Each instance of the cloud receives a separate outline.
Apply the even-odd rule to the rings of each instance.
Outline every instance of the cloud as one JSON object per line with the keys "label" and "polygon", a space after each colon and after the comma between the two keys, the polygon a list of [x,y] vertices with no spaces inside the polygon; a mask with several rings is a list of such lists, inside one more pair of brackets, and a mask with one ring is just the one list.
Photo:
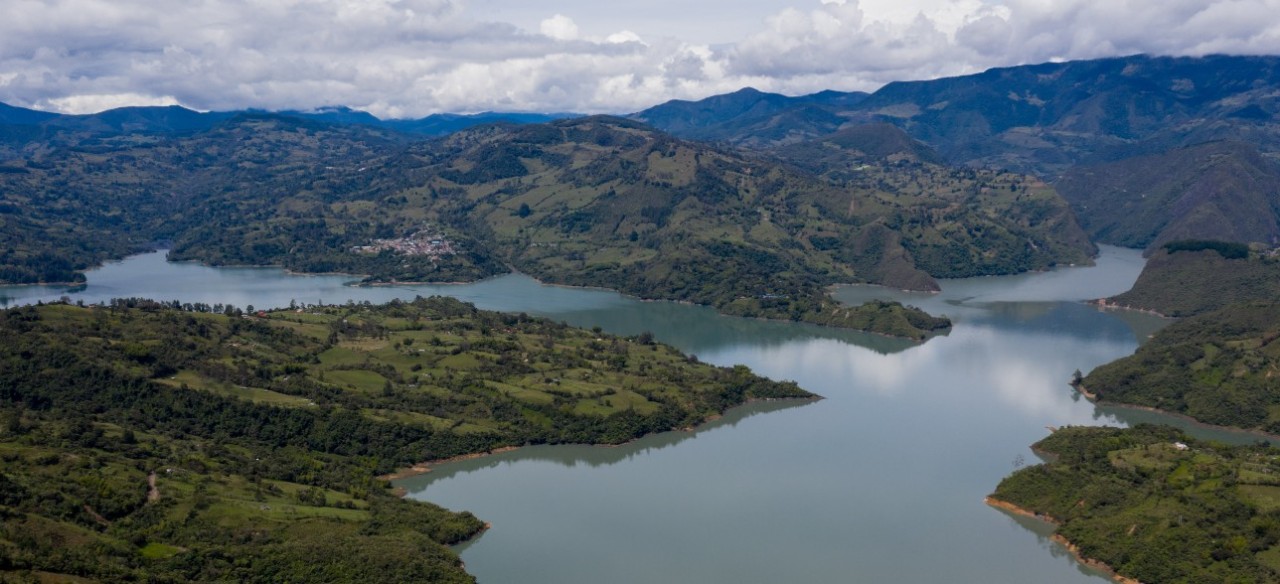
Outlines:
{"label": "cloud", "polygon": [[[524,110],[599,112],[630,112],[673,98],[699,98],[748,86],[792,94],[828,89],[872,90],[889,81],[971,73],[990,67],[1054,60],[1130,54],[1280,53],[1280,0],[1132,0],[1125,2],[1069,0],[799,0],[763,19],[753,32],[732,43],[713,45],[703,39],[635,34],[627,22],[601,23],[597,17],[587,33],[573,20],[573,3],[539,22],[535,32],[499,21],[501,12],[472,10],[464,0],[210,0],[159,4],[154,0],[10,0],[0,31],[0,102],[77,112],[127,103],[178,103],[199,109],[357,107],[384,117],[415,117],[441,111]],[[755,0],[744,0],[743,9],[766,10]]]}
{"label": "cloud", "polygon": [[73,112],[97,112],[116,108],[132,106],[166,106],[179,105],[178,101],[172,96],[158,96],[133,93],[123,93],[119,94],[85,94],[56,98],[51,98],[45,101],[53,110]]}
{"label": "cloud", "polygon": [[540,29],[542,34],[553,39],[560,40],[572,40],[578,38],[578,26],[569,18],[560,14],[556,15],[541,22]]}

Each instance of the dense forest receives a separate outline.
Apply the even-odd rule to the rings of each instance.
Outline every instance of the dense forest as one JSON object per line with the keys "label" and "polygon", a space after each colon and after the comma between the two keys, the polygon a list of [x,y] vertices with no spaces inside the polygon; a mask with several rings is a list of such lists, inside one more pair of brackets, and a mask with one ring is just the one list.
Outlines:
{"label": "dense forest", "polygon": [[104,306],[33,305],[0,312],[0,380],[0,576],[13,581],[60,579],[179,581],[471,581],[447,547],[477,533],[484,525],[472,515],[399,499],[375,476],[419,462],[533,443],[619,443],[652,432],[689,427],[749,399],[814,397],[793,384],[763,380],[743,368],[707,367],[646,335],[625,339],[526,316],[486,312],[449,298],[420,299],[386,305],[309,306],[271,312],[243,308],[121,299]]}
{"label": "dense forest", "polygon": [[1177,322],[1159,331],[1133,355],[1098,367],[1081,380],[1081,386],[1099,400],[1147,406],[1190,416],[1203,422],[1280,433],[1280,342],[1280,303],[1271,301],[1233,304],[1224,308]]}
{"label": "dense forest", "polygon": [[1273,300],[1280,297],[1280,258],[1270,249],[1251,250],[1242,244],[1216,241],[1175,241],[1163,246],[1151,256],[1131,290],[1106,300],[1117,305],[1155,311],[1164,315],[1180,317],[1201,314],[1241,302]]}
{"label": "dense forest", "polygon": [[1142,425],[1134,428],[1064,427],[1033,446],[1051,462],[1023,468],[1001,482],[989,501],[998,506],[1011,506],[1057,524],[1057,536],[1072,544],[1079,556],[1106,564],[1122,576],[1147,583],[1182,584],[1210,582],[1263,583],[1280,581],[1280,457],[1275,449],[1265,445],[1232,447],[1197,441],[1170,427]]}

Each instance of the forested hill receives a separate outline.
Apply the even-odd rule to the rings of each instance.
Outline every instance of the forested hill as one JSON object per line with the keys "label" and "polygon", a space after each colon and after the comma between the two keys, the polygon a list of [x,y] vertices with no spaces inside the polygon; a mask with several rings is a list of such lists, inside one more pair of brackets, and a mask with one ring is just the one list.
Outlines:
{"label": "forested hill", "polygon": [[1280,302],[1272,298],[1265,301],[1243,302],[1177,322],[1158,332],[1131,356],[1097,367],[1081,380],[1082,387],[1100,400],[1151,407],[1189,416],[1207,423],[1280,433],[1280,343],[1275,342],[1280,336]]}
{"label": "forested hill", "polygon": [[1060,429],[1033,447],[1053,459],[1048,463],[1021,469],[1000,483],[990,501],[999,506],[1013,506],[1057,524],[1056,537],[1085,559],[1102,562],[1126,578],[1145,583],[1184,584],[1207,582],[1270,583],[1280,580],[1280,469],[1275,448],[1264,446],[1227,446],[1197,441],[1170,427],[1142,425],[1134,428],[1072,427]]}
{"label": "forested hill", "polygon": [[644,297],[687,300],[750,316],[778,316],[829,313],[823,286],[842,281],[867,281],[914,289],[936,289],[926,265],[938,276],[1012,273],[1062,263],[1088,261],[1091,247],[1056,194],[1017,175],[974,172],[937,181],[929,169],[908,165],[877,168],[893,178],[860,186],[838,185],[761,159],[674,138],[641,125],[616,118],[599,117],[520,127],[458,133],[439,144],[422,145],[411,150],[426,164],[427,189],[442,194],[437,207],[461,206],[517,268],[549,281],[611,287]]}
{"label": "forested hill", "polygon": [[1110,304],[1131,308],[1154,311],[1164,315],[1177,317],[1201,314],[1239,302],[1280,300],[1280,257],[1271,249],[1252,250],[1243,244],[1206,240],[1184,240],[1166,243],[1149,259],[1132,288],[1126,292],[1106,300]]}
{"label": "forested hill", "polygon": [[203,132],[178,136],[130,134],[100,138],[6,162],[0,175],[0,273],[8,282],[73,281],[78,270],[161,239],[174,241],[172,257],[221,264],[278,264],[297,271],[366,273],[376,281],[467,281],[499,273],[509,264],[551,282],[608,286],[639,296],[706,303],[732,314],[803,320],[919,338],[945,326],[919,312],[892,306],[867,306],[859,312],[839,311],[822,289],[831,283],[861,281],[914,289],[935,289],[934,277],[1004,274],[1088,261],[1093,249],[1059,196],[1044,184],[1024,176],[992,171],[956,171],[913,160],[859,162],[859,177],[830,180],[765,159],[678,139],[620,118],[596,117],[521,126],[485,126],[423,143],[386,130],[268,115],[240,115]]}
{"label": "forested hill", "polygon": [[815,397],[795,385],[761,379],[746,369],[705,366],[646,336],[624,339],[525,316],[486,312],[452,299],[431,298],[379,306],[353,304],[246,314],[236,307],[165,304],[147,300],[120,300],[103,307],[31,306],[0,312],[0,434],[0,579],[186,582],[190,581],[471,582],[448,545],[471,537],[484,527],[474,516],[398,499],[374,476],[418,462],[533,443],[620,443],[648,433],[694,426],[748,399]]}
{"label": "forested hill", "polygon": [[891,123],[934,150],[948,165],[1006,169],[1035,175],[1061,189],[1092,236],[1102,243],[1142,247],[1185,238],[1274,243],[1280,211],[1280,192],[1276,189],[1280,145],[1280,58],[1273,56],[1156,57],[1136,56],[1004,67],[964,76],[890,83],[868,96],[842,100],[830,92],[822,100],[743,91],[693,102],[670,102],[635,115],[682,137],[713,139],[767,152],[803,142],[833,142],[838,132],[875,124]]}
{"label": "forested hill", "polygon": [[1103,163],[1080,165],[1071,168],[1055,181],[1055,187],[1078,210],[1082,225],[1097,242],[1146,249],[1150,252],[1171,241],[1190,239],[1207,239],[1245,243],[1258,242],[1273,245],[1280,242],[1280,164],[1262,154],[1256,145],[1240,141],[1215,141],[1207,143]]}

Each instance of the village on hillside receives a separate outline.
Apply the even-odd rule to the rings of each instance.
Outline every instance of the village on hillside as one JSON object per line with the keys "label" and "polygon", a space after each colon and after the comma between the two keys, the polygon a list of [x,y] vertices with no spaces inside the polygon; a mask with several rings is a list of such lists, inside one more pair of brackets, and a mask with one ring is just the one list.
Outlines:
{"label": "village on hillside", "polygon": [[402,238],[388,239],[373,239],[369,245],[351,247],[351,252],[366,254],[376,254],[389,249],[395,253],[411,256],[428,256],[434,261],[446,256],[454,255],[456,252],[451,241],[440,233],[424,229]]}

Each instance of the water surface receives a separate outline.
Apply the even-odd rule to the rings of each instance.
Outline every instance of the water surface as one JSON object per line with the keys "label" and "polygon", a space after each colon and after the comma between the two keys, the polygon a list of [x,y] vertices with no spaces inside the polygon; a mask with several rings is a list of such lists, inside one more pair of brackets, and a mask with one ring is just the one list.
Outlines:
{"label": "water surface", "polygon": [[297,303],[377,301],[445,293],[490,309],[536,314],[621,334],[651,331],[659,338],[716,365],[746,364],[762,375],[794,381],[827,398],[816,403],[756,403],[693,432],[662,433],[616,448],[577,446],[536,447],[445,465],[431,473],[398,482],[414,497],[473,512],[494,527],[460,550],[469,570],[483,583],[820,582],[1104,582],[1105,578],[1081,566],[1048,538],[1050,527],[988,508],[982,498],[1015,467],[1036,462],[1027,446],[1062,425],[1171,421],[1204,436],[1247,442],[1252,436],[1211,431],[1154,413],[1098,408],[1074,394],[1066,383],[1072,374],[1132,353],[1139,342],[1168,321],[1146,315],[1102,311],[1081,301],[1127,291],[1144,263],[1137,251],[1105,248],[1096,265],[1020,276],[945,281],[939,294],[915,294],[868,286],[838,287],[835,296],[851,303],[877,297],[900,300],[953,318],[953,332],[921,344],[814,326],[718,316],[707,307],[638,301],[613,292],[546,286],[518,274],[467,285],[382,287],[350,287],[351,276],[296,276],[268,268],[221,269],[165,262],[161,253],[141,255],[89,272],[87,284],[80,288],[0,287],[0,305],[54,300],[63,295],[88,302],[131,296],[265,308]]}

